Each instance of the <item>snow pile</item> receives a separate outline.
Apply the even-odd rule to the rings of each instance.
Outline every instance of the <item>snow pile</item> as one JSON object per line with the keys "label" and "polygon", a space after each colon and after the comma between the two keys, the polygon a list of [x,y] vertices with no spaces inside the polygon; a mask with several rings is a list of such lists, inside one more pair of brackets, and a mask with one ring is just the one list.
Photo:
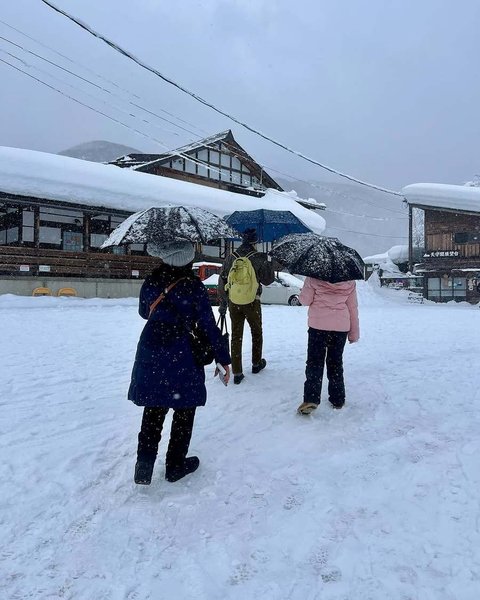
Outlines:
{"label": "snow pile", "polygon": [[304,281],[293,275],[287,272],[286,272],[280,271],[282,272],[278,272],[278,278],[290,286],[297,287],[301,289],[303,288],[304,282]]}
{"label": "snow pile", "polygon": [[467,186],[425,183],[419,183],[406,186],[401,190],[409,204],[414,204],[433,207],[456,209],[466,211],[480,212],[480,188],[475,186]]}
{"label": "snow pile", "polygon": [[214,274],[212,275],[203,281],[203,284],[208,287],[209,286],[217,286],[218,284],[219,278],[219,274]]}
{"label": "snow pile", "polygon": [[158,176],[122,169],[115,166],[93,163],[72,158],[16,148],[0,147],[0,192],[58,201],[79,203],[97,207],[104,207],[131,212],[138,212],[152,206],[194,206],[203,208],[222,217],[236,210],[252,210],[262,208],[274,210],[289,210],[315,232],[322,233],[326,225],[325,220],[317,212],[303,208],[290,194],[270,189],[260,198]]}
{"label": "snow pile", "polygon": [[391,263],[395,265],[407,262],[409,258],[408,253],[408,245],[395,245],[386,252],[365,257],[363,259],[366,264],[380,264],[385,263],[389,264]]}

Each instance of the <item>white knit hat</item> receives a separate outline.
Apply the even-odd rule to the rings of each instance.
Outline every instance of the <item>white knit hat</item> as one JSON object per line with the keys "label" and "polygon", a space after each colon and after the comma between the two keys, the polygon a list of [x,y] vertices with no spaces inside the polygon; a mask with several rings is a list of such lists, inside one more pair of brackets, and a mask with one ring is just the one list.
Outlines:
{"label": "white knit hat", "polygon": [[147,243],[147,252],[152,256],[158,257],[166,264],[177,267],[183,267],[193,262],[195,255],[195,250],[193,244],[188,241],[176,241],[172,242],[167,242],[157,243],[151,242]]}

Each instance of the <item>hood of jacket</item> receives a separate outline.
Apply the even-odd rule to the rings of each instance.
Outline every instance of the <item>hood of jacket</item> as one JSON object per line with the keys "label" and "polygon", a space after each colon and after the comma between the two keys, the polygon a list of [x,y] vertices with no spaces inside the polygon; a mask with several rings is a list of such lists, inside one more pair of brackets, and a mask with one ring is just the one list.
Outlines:
{"label": "hood of jacket", "polygon": [[338,310],[344,308],[346,301],[350,295],[355,289],[355,281],[349,281],[337,283],[331,283],[317,279],[309,278],[309,282],[315,293],[312,306],[319,308]]}

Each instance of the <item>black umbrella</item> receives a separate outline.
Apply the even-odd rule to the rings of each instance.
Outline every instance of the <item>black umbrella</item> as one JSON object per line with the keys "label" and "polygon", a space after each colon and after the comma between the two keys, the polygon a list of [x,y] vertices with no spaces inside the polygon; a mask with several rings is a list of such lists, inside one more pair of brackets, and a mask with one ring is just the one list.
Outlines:
{"label": "black umbrella", "polygon": [[134,214],[129,217],[116,228],[102,245],[102,248],[132,243],[164,242],[184,240],[205,243],[223,238],[233,238],[238,237],[238,233],[229,226],[223,219],[208,211],[197,207],[168,206],[166,207],[153,207]]}
{"label": "black umbrella", "polygon": [[277,242],[270,255],[286,268],[290,273],[307,276],[334,283],[352,280],[360,280],[364,278],[364,262],[355,250],[344,245],[336,238],[331,238],[312,233],[305,234],[294,234],[286,236]]}

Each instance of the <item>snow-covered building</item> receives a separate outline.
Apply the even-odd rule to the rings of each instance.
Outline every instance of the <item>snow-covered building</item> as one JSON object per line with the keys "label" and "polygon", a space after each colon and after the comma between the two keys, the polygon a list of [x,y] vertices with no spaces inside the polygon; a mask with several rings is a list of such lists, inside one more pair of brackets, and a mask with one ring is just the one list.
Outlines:
{"label": "snow-covered building", "polygon": [[[138,172],[162,176],[243,194],[260,197],[269,189],[284,191],[278,183],[235,139],[230,129],[178,148],[161,154],[132,153],[120,157],[109,163],[122,168],[127,168]],[[309,209],[324,210],[326,205],[311,198],[305,199],[297,197],[297,202]]]}
{"label": "snow-covered building", "polygon": [[109,163],[122,168],[127,168],[140,172],[183,180],[219,188],[234,192],[247,193],[254,195],[262,195],[268,188],[284,191],[281,187],[240,145],[235,139],[231,130],[227,130],[176,149],[160,154],[141,154],[134,153],[123,156]]}
{"label": "snow-covered building", "polygon": [[[320,233],[325,229],[325,220],[318,212],[303,208],[295,194],[267,188],[260,196],[239,193],[174,179],[56,155],[20,149],[0,147],[0,278],[29,280],[58,277],[87,278],[98,280],[141,280],[157,261],[146,255],[144,245],[132,245],[108,251],[99,249],[111,231],[130,214],[152,206],[179,205],[202,207],[222,217],[236,210],[251,210],[261,208],[276,210],[290,210],[311,229]],[[221,244],[202,249],[205,255],[218,258],[226,251]]]}
{"label": "snow-covered building", "polygon": [[[409,239],[409,261],[416,274],[424,274],[424,297],[437,302],[466,301],[476,303],[480,301],[480,187],[437,184],[416,184],[407,186],[402,190],[409,207],[410,226]],[[422,262],[414,266],[414,252],[416,246],[423,248]],[[421,232],[415,227],[415,223],[421,223]]]}

